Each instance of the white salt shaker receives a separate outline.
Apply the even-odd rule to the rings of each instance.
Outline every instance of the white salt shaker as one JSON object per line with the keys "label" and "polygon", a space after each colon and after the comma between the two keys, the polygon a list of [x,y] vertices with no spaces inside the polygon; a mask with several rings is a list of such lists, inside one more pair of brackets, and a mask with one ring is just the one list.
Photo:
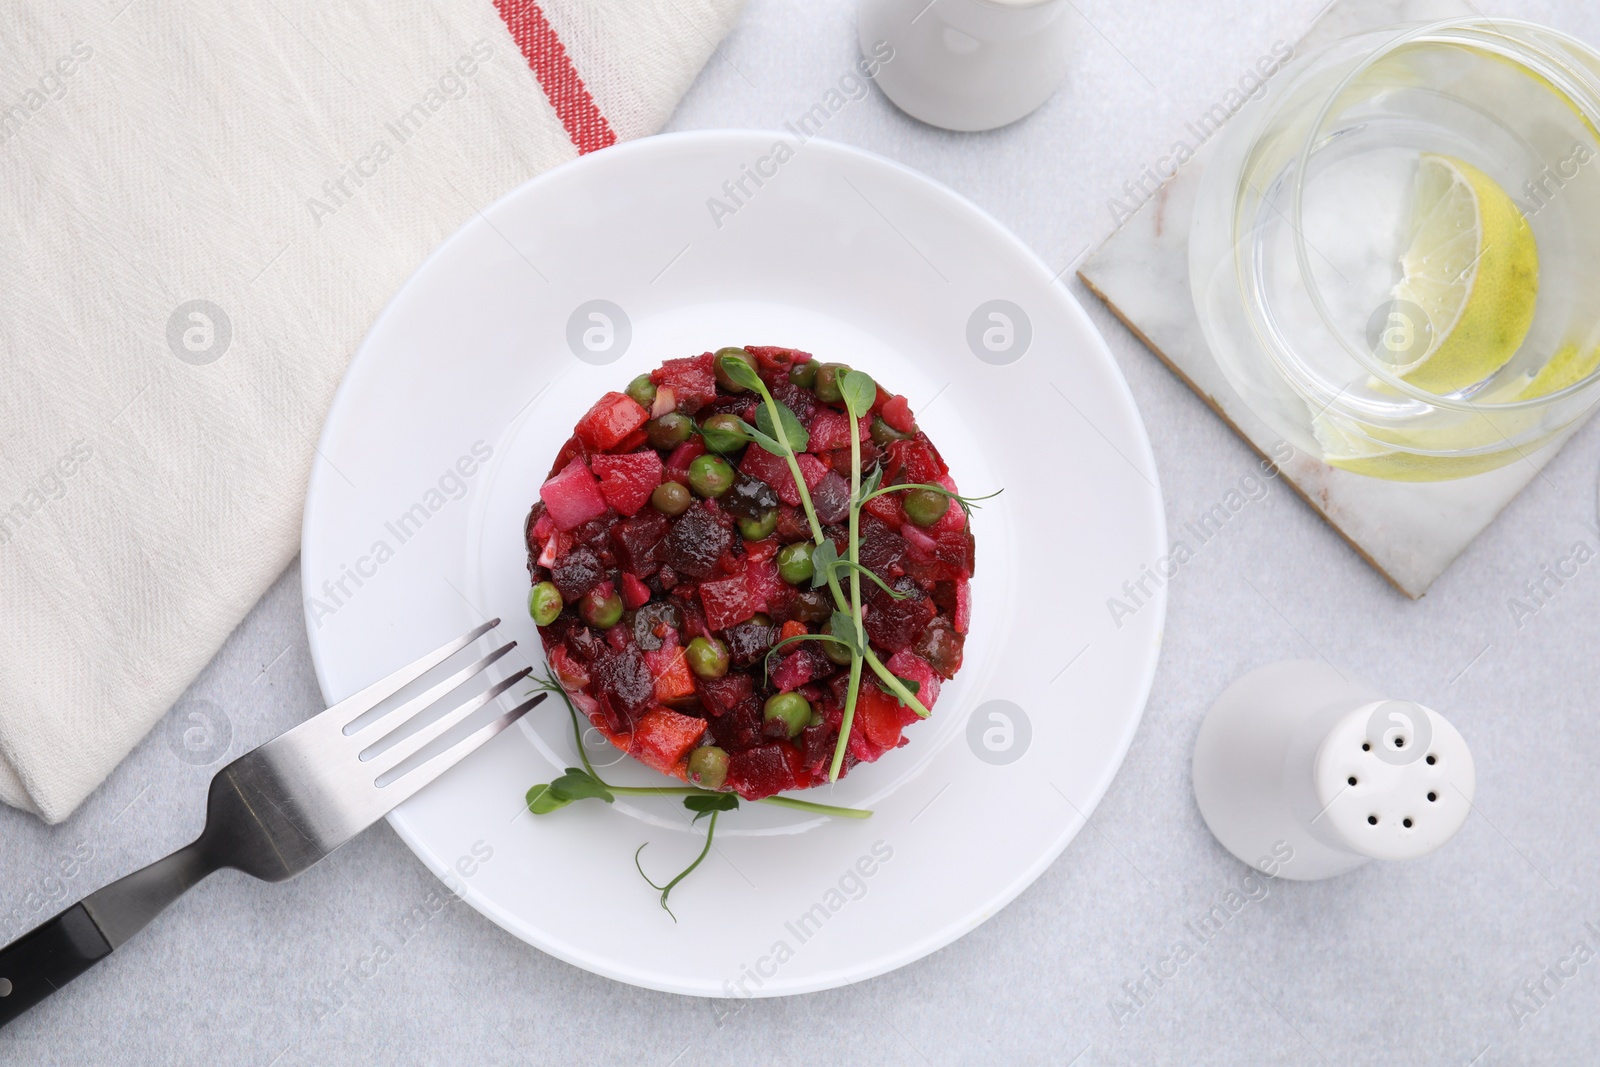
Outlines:
{"label": "white salt shaker", "polygon": [[1036,109],[1055,91],[1067,72],[1070,6],[1063,0],[862,0],[858,17],[858,36],[863,55],[881,55],[881,41],[893,48],[892,59],[883,64],[875,80],[895,105],[925,123],[956,131],[988,130],[1014,122]]}
{"label": "white salt shaker", "polygon": [[1202,816],[1220,843],[1241,860],[1281,877],[1298,880],[1322,879],[1343,873],[1375,859],[1400,860],[1421,856],[1440,847],[1460,829],[1471,810],[1476,771],[1462,735],[1436,711],[1408,701],[1389,699],[1318,660],[1276,663],[1240,678],[1219,697],[1202,723],[1193,759],[1193,785]]}

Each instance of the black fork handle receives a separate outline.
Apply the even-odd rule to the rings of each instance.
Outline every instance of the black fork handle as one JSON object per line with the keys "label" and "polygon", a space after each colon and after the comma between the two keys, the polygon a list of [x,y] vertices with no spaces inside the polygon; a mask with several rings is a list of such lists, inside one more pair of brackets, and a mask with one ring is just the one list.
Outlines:
{"label": "black fork handle", "polygon": [[0,950],[0,1028],[4,1026],[105,958],[182,894],[216,869],[197,842],[102,888]]}
{"label": "black fork handle", "polygon": [[4,1026],[112,952],[112,946],[80,901],[0,951],[0,1026]]}

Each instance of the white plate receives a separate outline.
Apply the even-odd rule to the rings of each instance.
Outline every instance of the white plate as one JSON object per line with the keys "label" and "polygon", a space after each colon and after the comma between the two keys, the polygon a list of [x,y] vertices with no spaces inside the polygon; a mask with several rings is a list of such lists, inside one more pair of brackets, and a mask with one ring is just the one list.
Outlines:
{"label": "white plate", "polygon": [[[654,989],[707,996],[796,994],[860,980],[915,960],[966,933],[1008,903],[1058,856],[1102,796],[1136,728],[1154,671],[1165,605],[1161,593],[1115,627],[1105,600],[1166,550],[1163,513],[1147,439],[1125,382],[1087,316],[1031,252],[970,203],[919,174],[852,148],[774,134],[724,131],[663,136],[616,146],[550,172],[509,194],[445,242],[399,292],[357,352],[327,420],[305,512],[302,566],[311,648],[325,697],[333,702],[489,615],[542,666],[538,635],[527,614],[523,519],[561,442],[595,398],[663,360],[731,344],[783,344],[852,363],[907,397],[967,494],[1006,490],[975,515],[978,561],[966,665],[904,747],[808,798],[875,808],[867,822],[821,819],[757,804],[722,817],[713,854],[674,894],[675,924],[634,870],[634,849],[659,882],[699,852],[704,831],[668,800],[586,802],[537,818],[522,809],[523,792],[576,761],[567,714],[552,700],[396,811],[390,822],[423,861],[490,919],[542,950],[602,975]],[[632,333],[626,348],[575,359],[567,333],[575,309],[599,299],[623,309]],[[971,346],[968,320],[994,299],[1016,304],[1010,352],[984,348],[1005,341],[1003,324],[979,314]],[[629,760],[602,772],[620,782],[662,780]],[[993,700],[1011,702],[1010,722],[973,712]]]}

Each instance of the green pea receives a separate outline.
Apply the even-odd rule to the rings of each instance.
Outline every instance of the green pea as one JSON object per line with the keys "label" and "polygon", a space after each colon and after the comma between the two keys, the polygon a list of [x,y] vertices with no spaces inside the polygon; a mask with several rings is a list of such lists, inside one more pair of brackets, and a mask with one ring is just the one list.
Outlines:
{"label": "green pea", "polygon": [[948,496],[931,490],[919,489],[906,492],[903,501],[903,505],[908,518],[919,527],[928,527],[938,522],[948,510],[951,502]]}
{"label": "green pea", "polygon": [[686,659],[692,672],[702,678],[711,679],[720,678],[726,675],[729,668],[729,652],[725,643],[715,638],[695,637],[689,643],[685,650]]}
{"label": "green pea", "polygon": [[838,378],[851,368],[844,364],[825,363],[816,368],[815,391],[818,399],[828,403],[835,403],[842,400],[842,394]]}
{"label": "green pea", "polygon": [[788,692],[775,695],[765,702],[763,713],[764,721],[778,720],[783,722],[790,738],[797,736],[805,727],[811,718],[812,709],[808,700],[798,692]]}
{"label": "green pea", "polygon": [[893,441],[910,439],[915,435],[911,433],[901,433],[890,426],[880,417],[874,416],[870,428],[870,436],[874,443],[884,448]]}
{"label": "green pea", "polygon": [[[820,643],[826,657],[832,662],[839,665],[849,665],[852,661],[853,654],[848,646],[832,641],[825,641]],[[832,635],[831,625],[825,623],[821,629],[822,634]]]}
{"label": "green pea", "polygon": [[816,381],[818,364],[814,361],[800,362],[791,367],[787,378],[790,383],[799,387],[809,389],[814,388]]}
{"label": "green pea", "polygon": [[608,629],[620,623],[624,610],[624,606],[620,596],[613,592],[607,595],[601,595],[600,590],[596,589],[585,595],[579,600],[579,613],[586,622],[599,629]]}
{"label": "green pea", "polygon": [[692,502],[692,496],[688,488],[674,481],[665,481],[652,492],[650,500],[656,509],[669,517],[676,517],[686,511]]}
{"label": "green pea", "polygon": [[647,437],[652,447],[665,450],[674,448],[688,439],[693,434],[693,422],[689,417],[677,412],[670,412],[655,419],[649,420],[645,426]]}
{"label": "green pea", "polygon": [[797,586],[810,580],[814,574],[812,554],[813,546],[811,542],[803,541],[790,544],[780,549],[776,557],[779,575],[786,583]]}
{"label": "green pea", "polygon": [[725,782],[729,763],[728,753],[720,747],[710,745],[697,748],[690,754],[688,762],[688,776],[690,783],[701,788],[711,790],[720,790]]}
{"label": "green pea", "polygon": [[742,359],[754,366],[754,359],[748,351],[739,347],[727,347],[718,350],[714,358],[713,365],[715,377],[719,386],[731,393],[739,393],[747,391],[746,387],[734,381],[726,369],[725,361],[730,357]]}
{"label": "green pea", "polygon": [[722,457],[706,454],[693,459],[688,469],[688,477],[691,489],[700,496],[710,498],[720,497],[731,488],[735,476],[733,468]]}
{"label": "green pea", "polygon": [[558,617],[564,606],[563,599],[558,589],[553,582],[545,581],[537,584],[531,589],[529,597],[529,613],[537,625],[544,626],[551,624]]}
{"label": "green pea", "polygon": [[819,711],[813,710],[811,714],[810,718],[806,724],[808,728],[823,725],[826,720]]}
{"label": "green pea", "polygon": [[710,416],[701,427],[705,444],[710,451],[718,453],[727,453],[736,451],[744,446],[748,439],[738,416],[728,413],[723,413]]}
{"label": "green pea", "polygon": [[642,406],[648,409],[656,398],[657,388],[648,374],[641,374],[630,382],[626,390],[626,394]]}
{"label": "green pea", "polygon": [[739,529],[744,539],[751,541],[760,541],[772,535],[776,528],[777,520],[777,509],[771,509],[753,518],[746,517],[738,520]]}

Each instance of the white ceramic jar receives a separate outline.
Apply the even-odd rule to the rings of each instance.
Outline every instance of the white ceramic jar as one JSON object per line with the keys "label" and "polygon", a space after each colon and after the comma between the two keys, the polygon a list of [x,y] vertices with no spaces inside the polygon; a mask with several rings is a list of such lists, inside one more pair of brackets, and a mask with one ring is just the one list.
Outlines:
{"label": "white ceramic jar", "polygon": [[1039,107],[1056,89],[1067,72],[1070,6],[1063,0],[861,0],[857,34],[864,54],[870,54],[876,42],[885,41],[894,48],[894,61],[884,65],[875,80],[894,104],[922,122],[957,131],[987,130],[1014,122]]}

